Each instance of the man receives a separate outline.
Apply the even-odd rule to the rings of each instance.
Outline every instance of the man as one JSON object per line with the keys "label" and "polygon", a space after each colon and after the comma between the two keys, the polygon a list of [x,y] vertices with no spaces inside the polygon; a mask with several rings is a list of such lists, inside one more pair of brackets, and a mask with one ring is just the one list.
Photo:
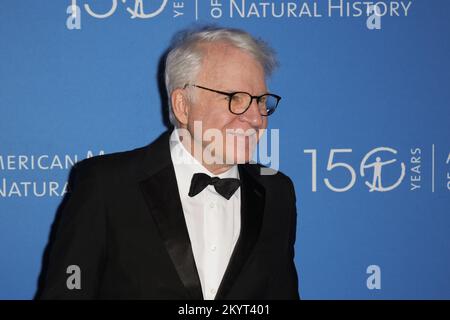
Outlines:
{"label": "man", "polygon": [[185,33],[175,41],[167,56],[165,75],[170,107],[170,118],[176,130],[166,132],[148,146],[130,151],[86,159],[75,166],[72,193],[63,208],[55,239],[51,249],[43,289],[37,297],[51,299],[298,299],[298,281],[294,261],[294,246],[296,234],[295,192],[291,180],[281,173],[266,175],[260,165],[249,163],[256,143],[267,125],[267,118],[277,107],[280,97],[267,92],[266,78],[275,66],[274,54],[265,43],[240,30],[219,28],[205,28]]}

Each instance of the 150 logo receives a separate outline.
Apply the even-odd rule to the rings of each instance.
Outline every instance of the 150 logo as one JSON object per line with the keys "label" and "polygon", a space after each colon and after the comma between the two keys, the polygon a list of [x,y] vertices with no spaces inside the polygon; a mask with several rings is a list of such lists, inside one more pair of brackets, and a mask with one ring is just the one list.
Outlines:
{"label": "150 logo", "polygon": [[[151,9],[147,13],[144,7],[144,0],[128,0],[128,3],[134,1],[133,7],[126,7],[126,9],[130,14],[130,18],[133,19],[137,18],[146,19],[152,18],[159,15],[165,8],[167,6],[168,0],[157,0],[146,2],[151,4]],[[71,30],[76,29],[81,29],[81,9],[76,0],[72,0],[71,5],[68,6],[66,12],[69,16],[66,22],[67,29]],[[98,19],[104,19],[112,16],[117,10],[119,0],[111,0],[110,5],[108,9],[103,11],[91,8],[90,4],[86,3],[83,6],[86,12],[91,16]],[[120,0],[123,4],[127,4],[127,0]],[[173,8],[176,8],[175,3]]]}
{"label": "150 logo", "polygon": [[[375,160],[370,161],[373,155],[382,151],[389,152],[393,154],[397,154],[397,150],[387,147],[378,147],[368,152],[363,158],[360,164],[359,172],[362,178],[367,176],[366,169],[372,169],[373,178],[372,178],[371,182],[365,180],[365,183],[369,188],[370,193],[374,191],[383,192],[390,191],[396,188],[402,181],[405,175],[405,165],[403,162],[399,163],[400,173],[396,182],[388,186],[382,186],[382,170],[384,166],[396,163],[397,159],[391,159],[386,161],[382,161],[380,156],[375,157]],[[327,187],[329,189],[335,192],[345,192],[351,189],[355,185],[356,179],[356,170],[349,164],[341,161],[339,162],[335,160],[335,156],[340,153],[351,153],[353,149],[331,149],[329,155],[326,170],[331,171],[337,168],[341,168],[348,171],[349,181],[344,187],[337,187],[333,185],[329,178],[324,178],[324,183]],[[305,149],[303,153],[311,154],[312,168],[312,191],[317,192],[317,149]]]}
{"label": "150 logo", "polygon": [[[345,154],[350,154],[354,151],[349,148],[341,149],[333,148],[329,151],[326,169],[326,175],[337,169],[344,173],[347,177],[343,186],[336,186],[328,176],[323,179],[324,185],[330,190],[334,192],[345,192],[350,190],[354,187],[357,180],[357,171],[361,179],[365,179],[364,183],[367,187],[369,192],[386,192],[391,191],[400,186],[405,179],[407,174],[407,167],[404,161],[397,159],[399,155],[396,149],[389,147],[377,147],[367,152],[362,158],[356,170],[350,163],[337,159],[343,158]],[[415,191],[421,189],[424,182],[423,176],[423,149],[418,147],[416,148],[411,148],[409,152],[409,187],[410,191]],[[318,162],[318,153],[317,149],[305,149],[303,152],[311,155],[311,192],[317,192],[318,188],[317,168]],[[431,191],[435,192],[435,165],[436,161],[435,156],[435,145],[433,144],[431,148]],[[446,169],[445,184],[446,189],[450,191],[450,172]],[[389,168],[389,179],[383,179],[384,174]],[[444,161],[448,165],[450,162],[450,152]]]}

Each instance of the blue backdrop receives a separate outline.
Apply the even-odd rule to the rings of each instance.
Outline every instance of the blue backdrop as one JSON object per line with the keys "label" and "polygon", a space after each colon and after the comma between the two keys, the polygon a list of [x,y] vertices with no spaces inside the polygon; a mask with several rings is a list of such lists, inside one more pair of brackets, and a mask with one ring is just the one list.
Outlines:
{"label": "blue backdrop", "polygon": [[279,129],[280,149],[279,168],[293,179],[297,193],[298,223],[296,258],[301,296],[305,299],[413,299],[450,298],[450,127],[450,18],[450,4],[447,0],[381,1],[372,9],[357,1],[329,0],[304,1],[198,0],[143,0],[141,9],[139,0],[62,0],[30,1],[1,0],[0,8],[0,299],[29,299],[35,294],[43,253],[57,208],[62,199],[66,180],[73,162],[92,155],[126,150],[146,145],[165,130],[157,81],[158,62],[175,31],[195,23],[214,23],[224,26],[242,28],[268,41],[277,51],[281,67],[269,81],[270,89],[283,97],[279,110],[270,118],[269,127]]}

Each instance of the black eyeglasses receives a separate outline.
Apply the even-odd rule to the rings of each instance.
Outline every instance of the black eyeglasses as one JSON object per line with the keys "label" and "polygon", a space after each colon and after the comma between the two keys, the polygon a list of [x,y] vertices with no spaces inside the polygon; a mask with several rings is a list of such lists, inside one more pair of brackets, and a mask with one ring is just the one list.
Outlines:
{"label": "black eyeglasses", "polygon": [[254,98],[256,100],[259,108],[260,114],[263,116],[268,116],[275,112],[281,97],[277,95],[268,93],[258,96],[253,96],[249,93],[245,92],[227,92],[216,90],[198,85],[192,84],[185,84],[184,89],[190,86],[200,88],[206,90],[224,95],[228,97],[229,111],[234,114],[239,115],[244,113],[248,110]]}

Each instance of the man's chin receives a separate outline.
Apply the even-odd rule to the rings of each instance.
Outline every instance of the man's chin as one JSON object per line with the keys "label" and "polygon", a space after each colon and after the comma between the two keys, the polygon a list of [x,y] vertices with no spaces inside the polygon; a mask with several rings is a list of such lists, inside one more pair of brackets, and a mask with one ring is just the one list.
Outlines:
{"label": "man's chin", "polygon": [[232,157],[227,157],[227,164],[233,164],[231,165],[239,164],[243,164],[247,163],[251,160],[251,156],[247,153],[242,153],[244,154],[239,154],[231,156]]}

